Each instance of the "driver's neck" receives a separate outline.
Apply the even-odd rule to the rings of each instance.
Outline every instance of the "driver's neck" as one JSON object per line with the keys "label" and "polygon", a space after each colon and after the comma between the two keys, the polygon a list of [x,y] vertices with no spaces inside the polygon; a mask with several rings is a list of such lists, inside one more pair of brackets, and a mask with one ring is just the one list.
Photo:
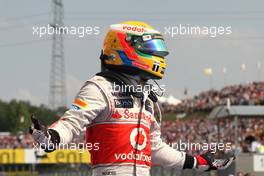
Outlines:
{"label": "driver's neck", "polygon": [[138,75],[132,75],[124,73],[121,73],[124,75],[133,82],[133,83],[139,85],[137,84],[143,85],[147,82],[145,81]]}

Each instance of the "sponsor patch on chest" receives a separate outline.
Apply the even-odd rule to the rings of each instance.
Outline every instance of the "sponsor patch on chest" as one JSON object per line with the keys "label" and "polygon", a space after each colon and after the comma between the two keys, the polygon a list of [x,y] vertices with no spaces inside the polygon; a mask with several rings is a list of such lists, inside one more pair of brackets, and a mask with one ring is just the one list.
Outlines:
{"label": "sponsor patch on chest", "polygon": [[116,171],[112,170],[105,170],[107,171],[103,171],[102,174],[103,175],[116,175]]}
{"label": "sponsor patch on chest", "polygon": [[133,104],[133,99],[131,98],[126,98],[124,99],[114,99],[115,104],[115,108],[133,108],[134,102]]}

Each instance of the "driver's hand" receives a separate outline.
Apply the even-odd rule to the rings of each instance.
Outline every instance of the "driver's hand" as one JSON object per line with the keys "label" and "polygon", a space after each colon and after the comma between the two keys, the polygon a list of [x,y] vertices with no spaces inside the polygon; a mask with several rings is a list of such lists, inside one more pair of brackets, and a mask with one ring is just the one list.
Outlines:
{"label": "driver's hand", "polygon": [[55,145],[59,143],[59,136],[57,132],[53,130],[48,130],[46,126],[43,124],[37,119],[36,119],[33,114],[31,117],[31,125],[29,131],[33,138],[39,145],[44,151],[49,152],[53,151],[57,148],[56,147]]}
{"label": "driver's hand", "polygon": [[200,171],[218,170],[223,170],[229,167],[234,160],[235,160],[235,156],[229,157],[231,158],[223,159],[215,159],[215,158],[213,154],[214,153],[208,152],[207,153],[200,155],[195,156],[197,162],[196,165],[196,169]]}

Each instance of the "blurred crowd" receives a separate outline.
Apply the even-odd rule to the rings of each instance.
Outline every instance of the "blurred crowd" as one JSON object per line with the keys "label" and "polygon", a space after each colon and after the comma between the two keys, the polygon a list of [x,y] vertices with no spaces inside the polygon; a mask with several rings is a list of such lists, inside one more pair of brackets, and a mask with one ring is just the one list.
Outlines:
{"label": "blurred crowd", "polygon": [[[198,143],[202,145],[203,143],[210,144],[222,143],[226,145],[229,143],[229,147],[233,149],[235,148],[241,151],[245,152],[264,153],[264,118],[256,117],[258,118],[240,118],[238,121],[238,126],[237,139],[235,132],[235,126],[233,118],[228,118],[219,120],[219,121],[208,119],[195,118],[191,119],[180,119],[173,121],[162,121],[162,137],[164,141],[171,145],[175,148],[175,144],[179,145],[180,143],[184,143],[189,145]],[[0,135],[0,148],[33,148],[33,140],[30,134],[23,134],[19,133],[16,135],[7,134],[3,135]],[[190,148],[186,148],[187,152],[194,154],[201,152],[205,149],[203,147],[201,151],[197,149]],[[82,142],[83,144],[85,141],[85,137],[84,135],[80,138],[75,138],[74,142],[78,143]]]}
{"label": "blurred crowd", "polygon": [[[36,144],[33,139],[31,135],[32,134],[19,132],[15,135],[10,133],[0,133],[0,149],[10,148],[14,149],[19,148],[34,148],[34,142],[36,146]],[[72,142],[72,143],[81,144],[85,144],[85,133],[83,133],[79,136],[74,138]],[[81,147],[84,145],[80,145]]]}
{"label": "blurred crowd", "polygon": [[4,134],[0,134],[0,147],[1,149],[10,148],[33,148],[33,140],[30,134],[27,134],[19,133],[15,135],[8,133],[2,133]]}
{"label": "blurred crowd", "polygon": [[[202,145],[205,143],[210,144],[222,143],[226,145],[230,142],[230,148],[245,152],[264,153],[264,118],[256,117],[258,118],[242,118],[238,120],[238,125],[237,138],[235,131],[235,124],[233,118],[228,118],[219,120],[203,119],[199,118],[187,119],[180,119],[173,121],[162,121],[162,137],[164,141],[173,146],[177,144],[184,143],[189,145],[198,143]],[[188,148],[190,153],[201,152],[203,151],[195,151],[191,148]]]}
{"label": "blurred crowd", "polygon": [[168,113],[177,113],[181,112],[190,113],[197,111],[210,111],[215,107],[219,105],[226,105],[228,100],[229,101],[231,105],[264,105],[264,82],[254,82],[249,84],[237,85],[227,86],[223,88],[220,90],[216,90],[212,89],[208,91],[203,92],[198,95],[193,97],[194,98],[188,98],[184,100],[179,104],[175,106],[176,105],[172,105],[166,104],[167,103],[162,104],[162,108],[163,112]]}

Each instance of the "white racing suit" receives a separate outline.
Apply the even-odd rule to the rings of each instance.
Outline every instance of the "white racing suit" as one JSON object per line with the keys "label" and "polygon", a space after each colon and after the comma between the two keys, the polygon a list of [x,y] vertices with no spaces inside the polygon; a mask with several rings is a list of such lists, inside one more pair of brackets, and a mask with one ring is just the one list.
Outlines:
{"label": "white racing suit", "polygon": [[154,104],[146,95],[143,101],[139,98],[132,97],[125,92],[114,90],[113,83],[100,76],[95,76],[86,82],[79,92],[74,101],[71,109],[66,112],[60,119],[49,127],[59,133],[60,138],[60,142],[65,144],[70,142],[74,136],[79,135],[81,131],[86,130],[87,137],[87,142],[94,144],[97,143],[99,149],[90,151],[93,170],[92,174],[98,176],[114,175],[121,176],[130,176],[134,175],[141,176],[145,176],[150,175],[150,168],[153,163],[167,167],[182,169],[185,161],[186,156],[184,152],[176,151],[163,142],[160,137],[160,127],[154,117]]}

